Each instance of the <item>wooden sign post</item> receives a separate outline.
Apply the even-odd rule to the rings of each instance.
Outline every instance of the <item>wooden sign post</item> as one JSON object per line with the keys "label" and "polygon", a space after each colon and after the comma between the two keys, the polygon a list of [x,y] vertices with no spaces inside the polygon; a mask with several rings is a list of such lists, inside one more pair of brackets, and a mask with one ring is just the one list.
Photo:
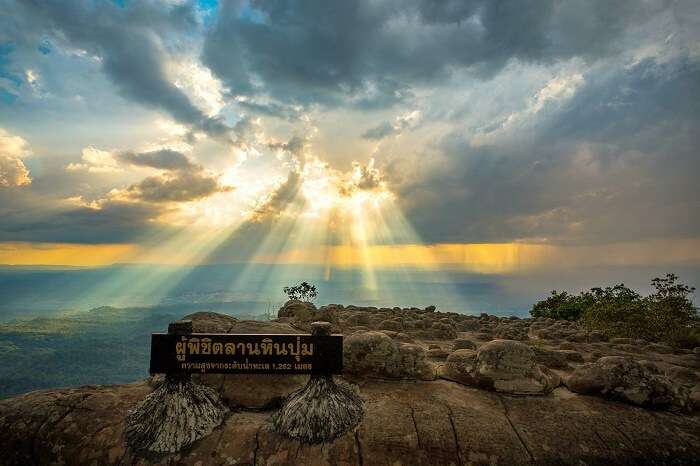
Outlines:
{"label": "wooden sign post", "polygon": [[153,333],[151,341],[150,374],[165,374],[165,381],[143,400],[127,416],[125,431],[127,441],[134,450],[155,453],[173,453],[208,434],[222,422],[228,410],[215,390],[210,387],[193,383],[190,376],[194,373],[243,374],[310,374],[311,378],[305,387],[291,394],[278,413],[273,416],[273,425],[278,432],[306,443],[317,443],[332,440],[353,428],[360,422],[364,411],[362,401],[355,389],[346,384],[336,385],[332,374],[342,374],[343,349],[342,336],[330,334],[331,324],[327,322],[313,322],[311,335],[291,334],[216,334],[192,333],[192,321],[177,321],[169,325],[168,333]]}
{"label": "wooden sign post", "polygon": [[180,373],[281,374],[340,374],[342,370],[342,335],[253,334],[198,334],[183,335],[156,333],[152,335],[150,369],[151,374],[163,373],[168,374]]}

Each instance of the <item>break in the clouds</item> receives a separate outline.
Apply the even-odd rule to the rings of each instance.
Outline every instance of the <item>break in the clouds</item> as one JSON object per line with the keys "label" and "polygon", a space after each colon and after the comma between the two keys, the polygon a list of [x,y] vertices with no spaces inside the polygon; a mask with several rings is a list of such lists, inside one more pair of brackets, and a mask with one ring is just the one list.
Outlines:
{"label": "break in the clouds", "polygon": [[336,205],[323,197],[349,197],[360,191],[388,193],[425,243],[501,242],[592,243],[699,237],[700,227],[697,183],[700,124],[700,6],[694,0],[573,0],[555,1],[417,0],[291,1],[287,2],[103,1],[0,0],[3,10],[14,13],[0,18],[0,193],[3,199],[2,239],[20,241],[130,241],[154,228],[170,228],[174,217],[186,224],[204,219],[245,223],[245,231],[306,203],[305,221],[318,214],[318,206]]}

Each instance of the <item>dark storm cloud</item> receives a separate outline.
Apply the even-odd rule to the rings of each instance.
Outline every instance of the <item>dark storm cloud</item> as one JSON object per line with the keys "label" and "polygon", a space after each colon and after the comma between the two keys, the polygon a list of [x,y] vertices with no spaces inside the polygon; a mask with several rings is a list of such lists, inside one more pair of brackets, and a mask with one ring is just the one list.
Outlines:
{"label": "dark storm cloud", "polygon": [[364,108],[389,106],[411,96],[410,88],[417,84],[433,83],[457,68],[468,68],[478,75],[487,76],[497,72],[511,59],[544,62],[576,56],[593,59],[616,49],[616,41],[629,24],[637,24],[666,5],[626,0],[610,2],[604,0],[557,2],[550,0],[489,1],[485,0],[392,0],[381,2],[366,0],[335,2],[319,0],[280,2],[222,2],[216,24],[207,34],[203,56],[204,62],[238,95],[268,94],[280,101],[302,104],[355,105]]}
{"label": "dark storm cloud", "polygon": [[154,232],[170,228],[166,225],[156,222],[157,217],[166,211],[166,207],[139,203],[115,201],[104,202],[100,207],[72,206],[29,193],[25,190],[20,196],[8,190],[0,191],[0,210],[3,220],[0,224],[0,241],[24,241],[82,243],[124,243],[137,240]]}
{"label": "dark storm cloud", "polygon": [[218,177],[201,170],[191,170],[189,171],[177,171],[160,175],[148,177],[129,187],[127,191],[130,197],[137,200],[149,203],[186,202],[205,198],[221,192],[229,192],[234,188],[221,184]]}
{"label": "dark storm cloud", "polygon": [[48,37],[65,42],[73,47],[87,51],[91,55],[100,57],[102,69],[123,96],[142,105],[166,112],[179,122],[193,127],[215,137],[229,141],[229,129],[221,119],[208,117],[190,101],[188,97],[169,80],[165,73],[164,62],[166,54],[165,45],[171,35],[186,36],[196,25],[193,6],[190,2],[166,8],[163,3],[152,1],[129,2],[122,8],[111,2],[80,0],[68,2],[49,0],[28,0],[13,4],[14,15],[20,16],[29,29],[21,32],[26,43],[33,38],[37,45]]}
{"label": "dark storm cloud", "polygon": [[179,152],[167,149],[138,153],[129,151],[118,153],[115,158],[120,161],[131,165],[147,167],[166,170],[182,170],[193,169],[198,167],[183,154]]}
{"label": "dark storm cloud", "polygon": [[400,197],[405,200],[409,218],[428,242],[494,242],[530,238],[559,242],[597,243],[650,238],[680,238],[700,235],[700,204],[696,175],[700,170],[697,148],[700,143],[700,104],[690,96],[700,95],[700,65],[684,63],[674,66],[645,61],[631,68],[600,76],[593,76],[562,109],[541,121],[527,141],[505,142],[475,147],[457,133],[445,138],[438,149],[448,157],[448,166],[438,173],[421,180],[405,183]]}

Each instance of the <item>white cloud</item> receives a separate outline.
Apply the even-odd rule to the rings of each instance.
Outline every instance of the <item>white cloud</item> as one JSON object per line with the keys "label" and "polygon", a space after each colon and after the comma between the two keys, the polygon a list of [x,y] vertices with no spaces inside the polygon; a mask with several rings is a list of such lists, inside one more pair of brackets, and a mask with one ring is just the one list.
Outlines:
{"label": "white cloud", "polygon": [[89,145],[81,151],[81,157],[82,163],[71,163],[65,168],[69,171],[83,171],[83,170],[94,173],[105,173],[122,171],[118,164],[118,163],[111,152],[101,150]]}
{"label": "white cloud", "polygon": [[0,187],[13,187],[29,185],[31,182],[30,174],[21,158],[31,154],[26,141],[19,136],[13,135],[0,127]]}
{"label": "white cloud", "polygon": [[15,158],[21,158],[30,155],[32,153],[28,146],[28,143],[20,136],[13,135],[0,127],[0,155]]}
{"label": "white cloud", "polygon": [[24,164],[20,159],[0,155],[0,187],[14,187],[28,185],[32,182],[28,170]]}
{"label": "white cloud", "polygon": [[225,105],[224,96],[224,88],[220,80],[214,77],[209,69],[192,59],[185,60],[170,63],[170,69],[174,79],[174,84],[179,88],[200,108],[210,117],[216,116]]}

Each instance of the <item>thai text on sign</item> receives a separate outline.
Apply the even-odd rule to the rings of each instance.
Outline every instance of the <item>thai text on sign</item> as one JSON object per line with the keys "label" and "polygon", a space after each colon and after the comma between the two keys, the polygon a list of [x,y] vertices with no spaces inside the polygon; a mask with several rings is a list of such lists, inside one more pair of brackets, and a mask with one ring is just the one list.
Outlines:
{"label": "thai text on sign", "polygon": [[196,333],[188,334],[156,333],[152,335],[151,350],[150,373],[247,373],[270,374],[338,374],[342,372],[342,335],[324,335],[320,336],[289,334],[206,334]]}

